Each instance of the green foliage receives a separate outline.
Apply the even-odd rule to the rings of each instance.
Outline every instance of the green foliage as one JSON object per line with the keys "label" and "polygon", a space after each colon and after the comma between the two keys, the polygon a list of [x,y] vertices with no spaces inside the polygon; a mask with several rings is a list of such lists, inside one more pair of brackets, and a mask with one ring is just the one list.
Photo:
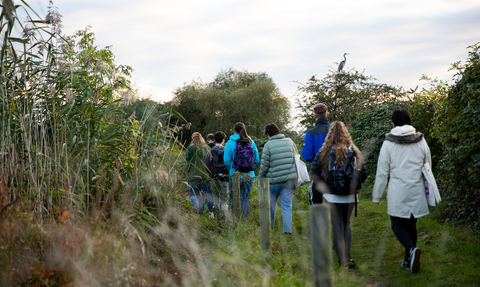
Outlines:
{"label": "green foliage", "polygon": [[[137,215],[141,216],[147,213],[143,203],[151,205],[151,198],[140,196],[147,185],[148,170],[155,167],[160,177],[175,169],[180,153],[175,154],[174,126],[170,121],[171,109],[162,119],[154,118],[155,123],[161,129],[151,130],[125,113],[132,96],[129,77],[132,70],[129,66],[116,65],[111,47],[100,49],[95,44],[95,36],[88,27],[69,36],[58,35],[61,24],[55,7],[50,3],[48,17],[49,28],[43,20],[30,20],[23,26],[14,15],[14,20],[5,20],[5,14],[0,15],[0,32],[4,35],[0,57],[0,80],[2,84],[0,91],[0,185],[2,189],[0,204],[7,204],[16,199],[35,202],[34,210],[42,219],[54,217],[56,207],[67,207],[85,215],[97,212],[110,212],[115,201],[140,209]],[[24,32],[22,38],[12,37],[9,24]],[[147,124],[152,112],[141,117]],[[167,155],[163,152],[171,148],[173,152]],[[27,12],[34,14],[24,2]],[[165,181],[166,186],[172,181]]]}
{"label": "green foliage", "polygon": [[338,72],[330,68],[330,72],[322,79],[317,79],[314,75],[309,79],[306,84],[300,84],[297,91],[304,96],[297,101],[297,107],[300,111],[299,117],[300,123],[307,129],[313,127],[314,123],[313,112],[313,106],[318,103],[323,103],[327,105],[330,114],[329,120],[339,120],[349,125],[354,118],[356,113],[363,110],[368,110],[373,108],[398,97],[401,93],[399,89],[385,84],[375,83],[376,79],[371,76],[367,76],[362,73],[355,70]]}
{"label": "green foliage", "polygon": [[471,49],[466,64],[455,63],[453,67],[457,72],[458,79],[455,84],[449,87],[447,96],[441,99],[442,107],[437,116],[438,125],[436,126],[435,133],[444,148],[443,158],[439,162],[439,174],[438,178],[446,206],[444,212],[446,219],[464,223],[470,223],[480,229],[480,171],[480,131],[478,127],[478,120],[480,116],[480,43],[467,47]]}
{"label": "green foliage", "polygon": [[424,90],[418,94],[413,91],[411,98],[410,96],[408,101],[403,102],[401,106],[410,112],[412,119],[412,124],[415,128],[417,132],[423,133],[430,150],[432,159],[432,168],[436,171],[438,166],[438,162],[441,158],[443,154],[443,148],[438,139],[434,134],[434,131],[438,124],[435,118],[439,111],[441,111],[442,107],[440,103],[440,95]]}
{"label": "green foliage", "polygon": [[394,110],[402,108],[410,112],[412,119],[412,126],[419,132],[423,133],[431,152],[433,164],[433,168],[436,169],[438,160],[442,157],[442,149],[438,140],[434,135],[435,122],[433,120],[440,107],[438,103],[438,97],[425,91],[421,93],[414,93],[403,100],[393,100],[389,102],[385,102],[378,107],[368,110],[362,110],[358,112],[349,129],[352,138],[356,144],[361,150],[370,174],[374,176],[376,172],[377,161],[382,144],[385,139],[385,134],[389,132],[393,127],[391,120],[391,115]]}
{"label": "green foliage", "polygon": [[141,124],[141,129],[145,132],[152,132],[162,127],[162,125],[169,114],[169,108],[162,104],[156,102],[150,99],[139,99],[132,102],[132,103],[125,107],[126,112],[126,116],[130,117],[133,115],[135,119],[139,120]]}
{"label": "green foliage", "polygon": [[393,126],[391,122],[391,115],[394,110],[398,108],[397,102],[388,102],[380,106],[369,110],[360,110],[349,128],[349,131],[355,144],[358,146],[362,153],[363,158],[370,175],[374,178],[375,176],[377,163],[380,150],[382,144],[385,139],[385,134],[389,132]]}
{"label": "green foliage", "polygon": [[183,115],[187,121],[192,122],[190,132],[183,135],[182,139],[189,141],[190,133],[199,132],[203,135],[221,130],[227,134],[233,134],[232,130],[235,122],[242,122],[246,125],[248,134],[257,137],[263,136],[263,129],[266,124],[274,122],[282,129],[289,123],[289,103],[287,98],[280,94],[277,87],[271,78],[266,73],[254,73],[229,69],[225,71],[221,71],[211,83],[193,82],[177,89],[175,93],[175,99],[171,102],[177,104],[176,111]]}

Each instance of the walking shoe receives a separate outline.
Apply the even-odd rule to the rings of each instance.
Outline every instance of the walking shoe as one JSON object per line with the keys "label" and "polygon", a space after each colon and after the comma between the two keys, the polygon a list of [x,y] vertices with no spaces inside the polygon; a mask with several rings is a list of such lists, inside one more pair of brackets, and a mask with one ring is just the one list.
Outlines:
{"label": "walking shoe", "polygon": [[352,258],[351,258],[347,261],[348,263],[348,268],[355,268],[356,266],[356,264]]}
{"label": "walking shoe", "polygon": [[209,215],[209,219],[214,219],[214,213],[211,211]]}
{"label": "walking shoe", "polygon": [[420,260],[421,250],[417,247],[416,247],[412,249],[410,253],[410,269],[412,273],[418,273],[420,268]]}
{"label": "walking shoe", "polygon": [[340,267],[346,267],[350,269],[352,269],[356,267],[356,263],[351,258],[346,261],[340,262],[340,261],[338,262]]}
{"label": "walking shoe", "polygon": [[410,261],[405,260],[401,260],[401,266],[406,269],[409,270],[410,270]]}

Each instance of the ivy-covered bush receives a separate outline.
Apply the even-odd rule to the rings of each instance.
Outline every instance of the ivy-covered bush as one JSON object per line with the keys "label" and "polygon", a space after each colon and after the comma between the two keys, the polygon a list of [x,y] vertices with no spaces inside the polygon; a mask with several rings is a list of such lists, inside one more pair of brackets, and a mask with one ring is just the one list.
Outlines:
{"label": "ivy-covered bush", "polygon": [[469,47],[471,51],[465,64],[455,63],[452,67],[458,71],[456,77],[460,79],[449,89],[448,96],[441,99],[443,108],[437,117],[439,123],[436,127],[435,135],[444,147],[443,156],[439,163],[439,173],[437,180],[443,192],[442,195],[445,202],[443,212],[446,220],[456,222],[473,224],[476,228],[480,228],[480,125],[480,42]]}
{"label": "ivy-covered bush", "polygon": [[375,179],[376,170],[378,157],[382,144],[385,139],[385,134],[389,132],[393,127],[391,120],[391,115],[394,110],[402,108],[408,110],[412,117],[412,125],[419,132],[423,133],[431,152],[434,170],[442,154],[442,150],[438,140],[433,135],[435,124],[434,118],[435,112],[439,109],[438,98],[431,94],[425,93],[414,94],[405,101],[396,100],[387,102],[376,108],[368,110],[362,110],[358,112],[349,130],[355,143],[361,150],[370,175],[370,182]]}
{"label": "ivy-covered bush", "polygon": [[385,138],[385,134],[389,132],[392,127],[391,116],[395,106],[393,102],[391,102],[371,110],[362,110],[358,112],[349,129],[351,135],[354,142],[360,149],[370,175],[370,179],[374,179],[375,177],[377,162],[381,146]]}

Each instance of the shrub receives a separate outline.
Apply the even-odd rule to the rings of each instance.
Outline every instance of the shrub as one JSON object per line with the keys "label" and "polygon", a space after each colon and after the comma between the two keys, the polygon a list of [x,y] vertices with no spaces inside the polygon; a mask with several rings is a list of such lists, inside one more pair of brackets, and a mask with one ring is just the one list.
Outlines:
{"label": "shrub", "polygon": [[447,221],[473,224],[476,228],[480,228],[480,131],[478,126],[480,115],[480,42],[467,48],[472,49],[465,64],[455,63],[452,68],[457,70],[458,81],[450,87],[447,96],[441,99],[443,109],[437,115],[438,124],[435,130],[435,134],[443,146],[443,157],[439,163],[439,173],[437,179],[443,192],[443,199],[446,203],[443,213]]}

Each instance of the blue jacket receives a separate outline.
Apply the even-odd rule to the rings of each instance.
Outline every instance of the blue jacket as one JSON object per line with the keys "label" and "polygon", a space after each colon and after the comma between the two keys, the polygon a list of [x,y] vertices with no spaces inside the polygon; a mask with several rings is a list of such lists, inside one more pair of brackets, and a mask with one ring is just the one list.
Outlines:
{"label": "blue jacket", "polygon": [[312,162],[319,150],[322,146],[328,133],[330,127],[330,123],[329,123],[327,118],[321,118],[315,121],[315,127],[306,132],[304,140],[305,143],[301,153],[305,160],[309,162]]}
{"label": "blue jacket", "polygon": [[[224,155],[224,163],[228,170],[229,170],[229,174],[231,175],[236,171],[233,166],[233,161],[235,153],[236,147],[236,140],[240,139],[240,134],[235,134],[229,137],[229,139],[225,146]],[[254,162],[255,166],[257,166],[259,162],[259,157],[258,150],[253,140],[249,139],[251,140],[252,147],[254,151]],[[247,173],[254,179],[255,175],[254,171],[251,171]]]}

